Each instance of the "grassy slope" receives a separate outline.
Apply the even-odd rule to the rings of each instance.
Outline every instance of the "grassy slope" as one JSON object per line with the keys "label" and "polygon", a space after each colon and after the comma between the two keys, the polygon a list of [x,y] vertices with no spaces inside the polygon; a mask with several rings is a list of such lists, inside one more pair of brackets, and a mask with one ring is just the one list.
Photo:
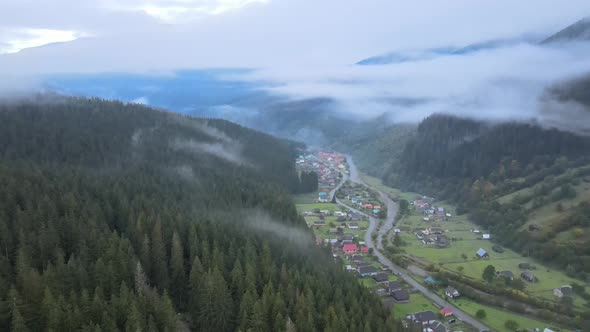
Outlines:
{"label": "grassy slope", "polygon": [[[442,263],[445,268],[458,272],[459,265],[463,267],[462,275],[480,280],[484,269],[488,265],[494,265],[497,270],[510,270],[517,275],[522,271],[517,267],[519,263],[527,262],[536,266],[538,270],[532,271],[541,281],[533,284],[527,284],[527,291],[544,295],[549,299],[554,300],[553,295],[546,292],[558,287],[577,281],[567,276],[563,272],[554,270],[528,257],[524,257],[508,248],[502,253],[497,253],[492,250],[494,242],[486,240],[481,240],[481,234],[472,233],[470,229],[478,229],[478,227],[467,220],[465,216],[454,216],[447,222],[434,223],[430,222],[424,222],[415,211],[411,216],[402,219],[400,225],[405,229],[409,228],[413,229],[418,228],[439,227],[446,231],[448,238],[456,237],[457,241],[451,242],[451,248],[441,249],[423,246],[413,233],[403,233],[402,238],[408,245],[404,249],[411,255],[435,264]],[[481,247],[490,254],[490,258],[482,260],[475,258],[475,251]],[[443,204],[453,213],[454,209],[449,204]],[[462,254],[467,256],[466,260],[462,258]]]}
{"label": "grassy slope", "polygon": [[[420,213],[414,212],[397,223],[403,232],[401,237],[408,245],[404,248],[408,254],[422,260],[436,264],[442,263],[444,268],[458,272],[459,266],[463,267],[462,275],[481,280],[483,271],[487,265],[494,265],[497,270],[511,270],[518,276],[521,272],[517,264],[525,262],[535,265],[537,269],[533,272],[541,281],[533,284],[527,283],[527,291],[550,300],[555,300],[552,292],[554,288],[574,282],[582,283],[578,280],[572,279],[560,271],[554,270],[530,258],[525,257],[505,247],[504,253],[497,253],[492,250],[493,241],[481,240],[481,234],[472,233],[471,229],[478,229],[483,232],[479,227],[467,220],[466,216],[457,216],[453,205],[442,202],[437,204],[446,208],[453,216],[449,222],[424,222]],[[467,312],[474,315],[477,310],[484,309],[489,314],[485,322],[499,331],[507,331],[504,326],[504,322],[509,318],[518,322],[520,327],[541,327],[547,324],[488,306],[481,305],[467,299],[463,299],[457,304]],[[432,227],[439,227],[446,231],[447,236],[457,238],[457,241],[453,241],[450,248],[444,249],[439,249],[423,246],[413,233],[407,232],[419,228],[429,228]],[[421,195],[414,193],[407,193],[385,186],[377,179],[363,175],[364,180],[372,181],[371,185],[377,184],[380,190],[406,198],[413,198]],[[475,258],[475,251],[481,247],[490,253],[490,258],[481,260]],[[579,306],[583,305],[582,299],[578,297],[575,303]],[[467,255],[466,261],[461,257],[463,253]]]}

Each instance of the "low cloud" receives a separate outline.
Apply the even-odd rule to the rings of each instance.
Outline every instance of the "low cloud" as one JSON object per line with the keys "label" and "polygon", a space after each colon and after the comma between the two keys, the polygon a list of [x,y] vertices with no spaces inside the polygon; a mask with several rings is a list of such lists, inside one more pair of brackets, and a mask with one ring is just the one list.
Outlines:
{"label": "low cloud", "polygon": [[245,227],[249,229],[267,234],[269,239],[274,239],[278,241],[284,241],[302,248],[309,248],[313,243],[313,237],[309,232],[305,232],[303,229],[288,225],[287,223],[278,221],[272,217],[265,211],[257,209],[250,210],[243,210],[240,214],[240,218],[236,220],[240,227]]}
{"label": "low cloud", "polygon": [[477,52],[473,54],[440,56],[436,58],[379,66],[329,66],[300,68],[281,67],[261,70],[243,75],[241,79],[273,83],[265,90],[294,101],[317,98],[331,98],[334,102],[331,108],[353,118],[373,118],[386,113],[393,122],[418,122],[429,115],[440,112],[477,119],[499,121],[505,120],[528,121],[533,120],[547,124],[559,122],[560,128],[590,126],[590,122],[580,123],[580,117],[564,117],[572,113],[582,114],[579,105],[574,108],[578,111],[569,110],[570,104],[564,103],[556,104],[544,98],[547,87],[556,82],[570,79],[584,72],[590,72],[590,44],[570,44],[551,47],[524,43],[501,48]]}
{"label": "low cloud", "polygon": [[209,154],[229,162],[239,165],[244,165],[249,166],[250,164],[242,155],[242,149],[240,145],[236,143],[231,144],[218,142],[212,143],[207,143],[191,140],[177,139],[169,144],[174,149],[188,152],[196,154]]}

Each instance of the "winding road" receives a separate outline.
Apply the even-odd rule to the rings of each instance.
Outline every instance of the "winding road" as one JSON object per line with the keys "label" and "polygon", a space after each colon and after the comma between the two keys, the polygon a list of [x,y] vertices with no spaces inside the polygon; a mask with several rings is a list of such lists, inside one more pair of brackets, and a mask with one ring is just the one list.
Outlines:
{"label": "winding road", "polygon": [[368,217],[370,221],[370,224],[365,235],[365,242],[366,246],[373,249],[373,253],[382,265],[386,266],[398,276],[433,302],[442,307],[452,307],[454,311],[454,315],[460,320],[482,331],[491,329],[474,318],[456,307],[408,275],[405,270],[397,266],[382,253],[383,247],[382,241],[383,235],[388,233],[394,226],[397,213],[398,205],[386,194],[368,185],[360,178],[359,173],[353,161],[351,156],[347,156],[347,160],[350,175],[344,174],[341,182],[334,192],[348,179],[352,182],[364,185],[378,192],[381,198],[387,207],[387,217],[382,227],[378,230],[377,245],[373,244],[372,234],[374,233],[378,223],[377,219],[345,204],[336,198],[337,204]]}

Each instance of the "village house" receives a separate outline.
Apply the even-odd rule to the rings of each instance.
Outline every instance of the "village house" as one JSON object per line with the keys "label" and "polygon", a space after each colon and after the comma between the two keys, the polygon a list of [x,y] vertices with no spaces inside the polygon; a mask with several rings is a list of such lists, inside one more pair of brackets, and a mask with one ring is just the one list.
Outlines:
{"label": "village house", "polygon": [[431,277],[427,277],[424,279],[424,283],[430,286],[437,286],[438,282],[433,278]]}
{"label": "village house", "polygon": [[388,274],[383,272],[379,272],[373,276],[373,280],[374,279],[376,283],[380,283],[387,282],[388,280]]}
{"label": "village house", "polygon": [[573,297],[574,294],[572,286],[568,285],[566,285],[559,288],[555,288],[553,291],[553,294],[560,299],[564,297]]}
{"label": "village house", "polygon": [[396,302],[401,303],[409,301],[410,297],[410,295],[408,291],[404,289],[399,289],[392,292],[391,291],[391,295],[395,300]]}
{"label": "village house", "polygon": [[372,263],[364,260],[360,260],[362,261],[358,261],[354,264],[356,264],[358,268],[366,266],[368,266],[372,265]]}
{"label": "village house", "polygon": [[376,268],[374,266],[370,265],[368,266],[363,266],[358,268],[359,275],[364,278],[367,277],[369,277],[377,274],[378,272]]}
{"label": "village house", "polygon": [[314,227],[324,227],[326,225],[325,221],[321,220],[317,220],[319,221],[314,221],[313,224]]}
{"label": "village house", "polygon": [[489,234],[482,234],[482,239],[487,240],[491,239],[491,235]]}
{"label": "village house", "polygon": [[357,253],[358,249],[357,245],[355,244],[345,244],[343,247],[343,252],[346,254],[351,255]]}
{"label": "village house", "polygon": [[416,323],[425,323],[436,320],[436,316],[433,311],[428,310],[428,311],[419,312],[410,314],[406,316],[406,319],[411,322]]}
{"label": "village house", "polygon": [[340,246],[342,246],[342,247],[346,245],[349,245],[354,243],[353,240],[341,240],[340,242]]}
{"label": "village house", "polygon": [[415,200],[413,204],[416,208],[416,209],[420,211],[424,211],[426,209],[430,206],[426,201],[422,200]]}
{"label": "village house", "polygon": [[533,283],[537,281],[537,279],[532,272],[528,271],[526,271],[521,273],[521,278],[529,282]]}
{"label": "village house", "polygon": [[438,321],[435,320],[425,324],[422,331],[425,332],[448,332],[448,330],[446,326],[442,323]]}
{"label": "village house", "polygon": [[351,222],[348,224],[348,228],[351,229],[359,229],[359,224],[356,222]]}
{"label": "village house", "polygon": [[349,219],[352,221],[360,221],[361,219],[361,215],[355,212],[349,214]]}
{"label": "village house", "polygon": [[445,291],[445,295],[450,298],[455,299],[456,299],[460,297],[460,292],[459,294],[458,290],[451,286],[448,286]]}
{"label": "village house", "polygon": [[354,239],[354,235],[352,234],[343,234],[341,238],[343,240],[347,240],[352,241]]}
{"label": "village house", "polygon": [[355,262],[362,261],[364,257],[362,256],[364,255],[359,254],[355,254],[351,256],[350,260],[353,262]]}
{"label": "village house", "polygon": [[369,252],[369,248],[365,246],[362,246],[361,248],[361,252],[363,253],[367,253]]}
{"label": "village house", "polygon": [[454,311],[452,307],[445,307],[440,310],[440,314],[444,317],[448,317],[453,315],[454,313]]}
{"label": "village house", "polygon": [[388,290],[391,294],[394,291],[401,289],[402,289],[401,284],[399,281],[390,281],[388,284]]}
{"label": "village house", "polygon": [[425,311],[423,312],[414,313],[406,316],[406,321],[412,324],[414,329],[419,331],[426,332],[447,332],[448,330],[445,325],[440,322],[436,319],[436,315],[431,311]]}
{"label": "village house", "polygon": [[481,248],[476,251],[476,256],[481,259],[484,258],[489,258],[489,253],[488,255],[487,251],[482,248]]}

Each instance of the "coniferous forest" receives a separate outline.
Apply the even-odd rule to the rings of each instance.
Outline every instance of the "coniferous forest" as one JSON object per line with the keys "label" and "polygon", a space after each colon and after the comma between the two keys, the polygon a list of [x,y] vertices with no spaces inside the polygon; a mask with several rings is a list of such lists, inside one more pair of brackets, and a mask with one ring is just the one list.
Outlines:
{"label": "coniferous forest", "polygon": [[0,331],[362,331],[394,331],[398,329],[389,312],[381,306],[379,299],[361,286],[356,279],[332,263],[330,253],[315,246],[313,237],[296,211],[288,193],[300,191],[301,184],[293,163],[299,145],[250,130],[225,121],[192,118],[129,104],[92,99],[65,98],[52,101],[24,101],[0,105]]}

